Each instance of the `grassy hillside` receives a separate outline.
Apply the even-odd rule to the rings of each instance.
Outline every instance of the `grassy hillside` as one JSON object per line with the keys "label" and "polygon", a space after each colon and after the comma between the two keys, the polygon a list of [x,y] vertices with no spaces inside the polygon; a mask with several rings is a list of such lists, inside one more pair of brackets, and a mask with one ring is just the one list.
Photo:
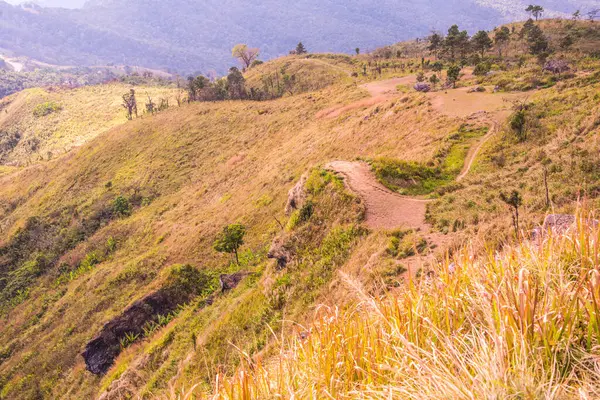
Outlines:
{"label": "grassy hillside", "polygon": [[[26,165],[53,158],[87,142],[100,134],[126,122],[125,110],[122,106],[122,95],[128,92],[130,87],[125,84],[108,84],[74,89],[44,89],[34,88],[25,90],[0,101],[0,164],[9,165]],[[141,114],[148,94],[157,102],[160,97],[169,99],[171,105],[176,105],[175,94],[177,89],[146,87],[136,87]]]}
{"label": "grassy hillside", "polygon": [[[554,388],[590,392],[595,380],[590,357],[598,343],[596,323],[593,235],[582,228],[574,239],[551,241],[537,250],[528,245],[505,247],[513,239],[510,212],[499,193],[518,189],[523,197],[520,239],[549,212],[574,212],[579,196],[593,209],[597,200],[598,98],[600,61],[589,54],[564,51],[572,70],[559,76],[543,71],[535,56],[527,56],[519,66],[517,53],[493,63],[490,74],[475,77],[467,67],[456,89],[446,88],[420,94],[411,88],[418,72],[433,74],[421,59],[327,56],[289,57],[251,69],[246,76],[248,86],[259,85],[272,73],[298,76],[299,89],[273,101],[196,102],[127,122],[119,105],[124,86],[102,86],[55,93],[34,90],[17,94],[3,116],[35,135],[52,127],[67,139],[47,144],[84,142],[63,155],[23,167],[0,168],[0,398],[97,398],[177,396],[177,392],[213,393],[224,398],[255,398],[257,393],[281,394],[283,386],[264,387],[257,380],[282,370],[300,398],[312,382],[319,394],[343,398],[388,396],[386,381],[412,376],[391,389],[394,395],[411,397],[428,382],[426,394],[459,397],[497,395],[536,396]],[[441,266],[419,257],[423,249],[422,233],[403,226],[391,232],[363,226],[367,203],[324,166],[332,160],[369,160],[381,181],[429,199],[427,217],[441,244],[435,251],[451,251]],[[181,289],[202,280],[196,296],[148,322],[137,332],[126,331],[118,339],[116,360],[105,376],[89,373],[81,354],[107,323],[153,294]],[[214,239],[227,225],[238,222],[248,229],[237,262],[213,249]],[[374,340],[372,359],[356,368],[347,352],[362,351],[352,339],[361,336]],[[492,117],[500,119],[463,180],[455,182],[472,148],[488,135]],[[284,213],[289,191],[298,182],[305,201],[294,213]],[[63,108],[35,120],[34,108],[53,100]],[[235,274],[242,279],[236,288],[218,290],[222,274]],[[523,111],[524,129],[517,135],[512,121],[516,111]],[[542,171],[547,170],[551,205],[546,206]],[[227,392],[237,384],[248,385],[252,394]],[[95,107],[114,97],[110,113]],[[339,356],[338,363],[328,359],[325,343]],[[333,308],[312,320],[321,303]],[[459,378],[466,390],[451,385],[450,376]],[[378,361],[384,356],[396,375]],[[467,91],[485,85],[486,93]],[[248,367],[256,355],[264,361]],[[573,320],[560,319],[571,309]],[[456,273],[447,273],[452,259]],[[467,236],[473,245],[462,249]],[[81,103],[89,113],[76,112]],[[286,262],[268,259],[269,253]],[[517,299],[517,288],[527,295]],[[280,347],[284,358],[278,368]]]}

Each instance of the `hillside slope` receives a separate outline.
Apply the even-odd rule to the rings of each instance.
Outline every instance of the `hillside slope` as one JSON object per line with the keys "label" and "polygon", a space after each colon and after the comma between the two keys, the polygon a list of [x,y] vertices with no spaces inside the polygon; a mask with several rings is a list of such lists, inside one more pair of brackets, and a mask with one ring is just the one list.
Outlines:
{"label": "hillside slope", "polygon": [[[53,158],[85,143],[113,127],[127,122],[122,104],[122,95],[130,90],[130,86],[123,84],[109,84],[75,89],[28,89],[0,101],[0,165],[26,165]],[[160,98],[170,99],[171,104],[176,104],[175,97],[176,89],[148,87],[141,86],[136,88],[141,103],[149,95],[156,101]],[[143,102],[140,106],[140,112],[143,112]]]}
{"label": "hillside slope", "polygon": [[[182,388],[208,394],[235,372],[240,362],[252,362],[257,355],[269,362],[295,328],[305,340],[310,330],[312,314],[324,304],[339,308],[392,291],[437,315],[435,329],[449,329],[446,320],[469,329],[466,318],[481,320],[481,284],[504,284],[503,274],[474,276],[480,264],[471,261],[468,252],[457,252],[465,238],[473,238],[473,251],[497,249],[541,223],[548,212],[573,213],[583,195],[591,209],[597,207],[600,196],[598,161],[600,60],[576,51],[554,53],[568,61],[571,70],[560,74],[543,71],[536,57],[517,52],[523,45],[516,33],[514,51],[505,59],[494,59],[496,51],[489,49],[492,73],[475,76],[471,67],[465,68],[455,88],[440,85],[424,94],[413,89],[419,72],[431,77],[434,60],[354,57],[304,59],[290,56],[247,72],[248,85],[259,84],[276,70],[309,75],[301,89],[273,100],[194,102],[114,126],[59,157],[22,168],[0,168],[0,399],[64,398],[69,399],[176,396]],[[425,202],[422,225],[385,226],[371,222],[368,195],[376,190]],[[580,288],[587,287],[594,255],[564,242],[559,249],[567,260],[548,273],[561,279],[555,287],[560,288],[582,274]],[[379,183],[373,191],[358,189],[325,167],[334,161],[352,164],[359,160]],[[216,252],[214,242],[225,226],[238,222],[246,227],[244,242],[237,255]],[[549,21],[539,25],[556,32],[581,31],[574,48],[597,37],[597,24]],[[437,267],[431,261],[448,249],[467,266],[457,275],[439,275],[451,266]],[[499,193],[520,191],[520,233],[513,233],[511,212]],[[475,389],[498,383],[495,375],[472,378],[484,362],[461,369],[461,379],[480,383]],[[506,381],[502,387],[518,396],[536,392],[535,378],[525,386]],[[576,325],[579,346],[598,346],[598,336]],[[536,348],[560,356],[566,342],[556,339]],[[520,263],[509,253],[510,278],[519,277]],[[520,133],[512,122],[517,111],[522,111],[525,126]],[[431,279],[447,287],[446,297],[438,295]],[[573,321],[596,322],[581,310]],[[503,261],[492,256],[484,265],[498,268]],[[510,302],[505,320],[521,312]],[[446,59],[439,77],[446,78],[450,64]],[[588,257],[582,270],[570,263]],[[472,164],[463,180],[456,181],[467,164]],[[548,183],[550,207],[546,204],[544,180]],[[483,331],[473,329],[463,345]],[[67,114],[55,113],[58,126]],[[545,265],[543,258],[522,259]],[[425,341],[436,347],[434,334]],[[427,304],[414,300],[426,294]],[[491,119],[499,129],[489,132]]]}

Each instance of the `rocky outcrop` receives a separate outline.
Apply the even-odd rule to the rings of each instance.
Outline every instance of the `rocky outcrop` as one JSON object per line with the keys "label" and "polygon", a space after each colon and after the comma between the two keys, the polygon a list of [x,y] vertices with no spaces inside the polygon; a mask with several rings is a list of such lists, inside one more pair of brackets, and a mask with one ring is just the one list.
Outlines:
{"label": "rocky outcrop", "polygon": [[143,327],[146,323],[155,321],[159,315],[166,315],[176,309],[178,305],[186,302],[187,298],[178,298],[170,294],[168,290],[160,290],[137,301],[125,310],[122,314],[105,324],[100,333],[92,340],[87,345],[83,354],[86,364],[87,369],[91,372],[98,375],[105,374],[112,365],[115,359],[121,351],[121,340],[128,335],[140,335],[143,331]]}
{"label": "rocky outcrop", "polygon": [[277,260],[277,269],[284,269],[291,260],[293,255],[291,250],[286,245],[286,240],[282,237],[278,237],[274,239],[274,240],[267,254],[267,258]]}
{"label": "rocky outcrop", "polygon": [[556,74],[564,73],[570,71],[571,69],[568,63],[564,60],[550,60],[544,65],[543,69],[546,71]]}
{"label": "rocky outcrop", "polygon": [[291,214],[294,210],[299,209],[303,206],[306,200],[307,196],[305,188],[305,184],[308,177],[305,173],[300,179],[294,187],[289,191],[287,203],[285,209],[287,215]]}
{"label": "rocky outcrop", "polygon": [[211,284],[211,278],[202,272],[188,265],[173,267],[163,288],[135,302],[126,308],[124,312],[104,325],[99,334],[87,344],[83,353],[87,369],[94,374],[99,375],[105,374],[121,351],[121,341],[128,336],[142,335],[144,326],[148,323],[157,321],[160,315],[165,316],[177,309],[179,305],[187,303]]}
{"label": "rocky outcrop", "polygon": [[551,214],[545,217],[543,225],[538,227],[533,230],[532,235],[532,240],[537,241],[542,240],[546,236],[548,232],[559,235],[567,233],[570,229],[574,227],[576,222],[576,218],[574,215],[562,214]]}
{"label": "rocky outcrop", "polygon": [[219,278],[221,290],[223,292],[236,288],[239,284],[245,277],[249,275],[247,272],[239,272],[232,274],[222,274]]}

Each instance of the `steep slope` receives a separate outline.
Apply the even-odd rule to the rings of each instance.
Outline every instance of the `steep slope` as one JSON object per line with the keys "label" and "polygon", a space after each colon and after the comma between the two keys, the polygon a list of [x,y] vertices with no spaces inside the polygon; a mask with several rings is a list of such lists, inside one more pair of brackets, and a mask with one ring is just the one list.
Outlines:
{"label": "steep slope", "polygon": [[[388,43],[428,34],[431,29],[444,29],[455,21],[462,21],[461,26],[467,29],[490,28],[517,16],[525,16],[523,2],[511,2],[500,10],[495,4],[472,0],[463,0],[450,2],[421,0],[403,4],[390,0],[374,3],[363,0],[344,1],[334,0],[321,1],[303,0],[284,5],[276,1],[261,1],[241,2],[237,0],[196,2],[190,1],[137,0],[129,2],[96,0],[87,2],[83,10],[39,9],[34,12],[0,2],[0,47],[43,61],[63,65],[102,65],[113,63],[170,69],[185,72],[215,70],[222,73],[231,64],[230,49],[238,42],[246,43],[260,48],[264,59],[286,54],[301,40],[314,52],[333,51],[351,52],[355,48],[370,49]],[[557,2],[541,1],[551,15],[553,10],[572,12],[573,5],[562,5]]]}

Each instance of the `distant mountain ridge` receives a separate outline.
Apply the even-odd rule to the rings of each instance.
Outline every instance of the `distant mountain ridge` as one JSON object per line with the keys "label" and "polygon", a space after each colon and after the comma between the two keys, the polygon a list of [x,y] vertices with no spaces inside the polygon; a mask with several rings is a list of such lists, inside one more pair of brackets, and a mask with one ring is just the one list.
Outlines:
{"label": "distant mountain ridge", "polygon": [[[408,2],[382,0],[376,3],[369,0],[300,0],[287,4],[274,0],[208,0],[201,2],[190,0],[132,0],[127,2],[112,0],[89,0],[82,9],[45,8],[30,10],[10,5],[0,0],[0,47],[45,62],[64,65],[91,65],[115,63],[159,68],[188,73],[193,72],[223,71],[235,62],[231,58],[229,49],[237,43],[244,42],[260,48],[264,59],[284,54],[302,40],[310,51],[352,52],[356,46],[364,50],[402,40],[425,35],[432,29],[445,30],[453,22],[470,31],[483,28],[489,29],[508,20],[525,17],[526,1],[516,0],[419,0]],[[537,2],[548,8],[547,16],[573,12],[580,5],[599,3],[594,0],[571,1],[546,0]]]}

